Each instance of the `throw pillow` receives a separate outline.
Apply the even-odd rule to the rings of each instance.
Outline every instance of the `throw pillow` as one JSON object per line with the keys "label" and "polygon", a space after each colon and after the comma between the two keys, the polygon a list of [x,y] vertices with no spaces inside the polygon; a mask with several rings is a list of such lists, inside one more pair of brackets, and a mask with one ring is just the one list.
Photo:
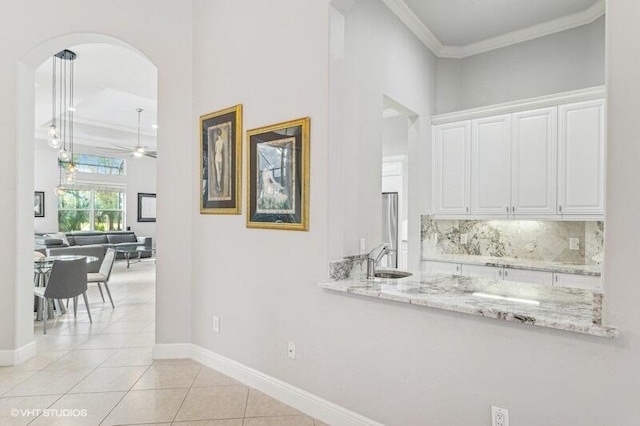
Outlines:
{"label": "throw pillow", "polygon": [[69,242],[65,234],[60,232],[60,233],[47,234],[46,237],[48,237],[62,240],[64,246],[70,246]]}

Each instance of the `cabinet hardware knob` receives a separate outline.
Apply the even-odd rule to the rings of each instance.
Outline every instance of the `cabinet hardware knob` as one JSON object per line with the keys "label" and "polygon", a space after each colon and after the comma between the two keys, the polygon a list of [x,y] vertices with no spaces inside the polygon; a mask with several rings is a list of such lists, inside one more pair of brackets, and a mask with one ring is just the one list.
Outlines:
{"label": "cabinet hardware knob", "polygon": [[506,212],[509,213],[509,208],[508,205],[506,208]]}
{"label": "cabinet hardware knob", "polygon": [[560,204],[559,208],[559,212],[562,213],[562,207]]}
{"label": "cabinet hardware knob", "polygon": [[515,213],[515,208],[516,207],[512,206],[512,213]]}

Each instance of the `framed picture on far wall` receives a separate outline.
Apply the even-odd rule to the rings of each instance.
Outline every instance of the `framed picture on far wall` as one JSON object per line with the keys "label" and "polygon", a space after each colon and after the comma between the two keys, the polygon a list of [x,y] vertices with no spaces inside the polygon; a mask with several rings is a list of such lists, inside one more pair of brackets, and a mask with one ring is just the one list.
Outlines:
{"label": "framed picture on far wall", "polygon": [[240,214],[242,153],[242,104],[206,115],[200,117],[200,213],[205,214]]}
{"label": "framed picture on far wall", "polygon": [[156,222],[156,194],[150,193],[138,193],[138,201],[137,222]]}
{"label": "framed picture on far wall", "polygon": [[45,217],[45,193],[40,191],[35,191],[34,200],[34,217]]}
{"label": "framed picture on far wall", "polygon": [[307,231],[308,227],[309,205],[309,163],[310,119],[308,117],[247,131],[248,157],[248,174],[247,227]]}

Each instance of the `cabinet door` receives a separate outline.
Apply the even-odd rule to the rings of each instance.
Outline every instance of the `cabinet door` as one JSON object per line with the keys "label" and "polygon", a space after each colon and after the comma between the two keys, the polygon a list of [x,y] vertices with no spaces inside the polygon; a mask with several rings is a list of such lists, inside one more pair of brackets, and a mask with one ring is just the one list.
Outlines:
{"label": "cabinet door", "polygon": [[554,273],[554,286],[582,289],[592,291],[601,291],[601,277],[582,275],[574,274]]}
{"label": "cabinet door", "polygon": [[538,271],[504,268],[503,273],[503,279],[509,281],[521,282],[533,284],[538,284],[543,285],[552,286],[553,282],[553,272]]}
{"label": "cabinet door", "polygon": [[469,277],[478,277],[490,279],[496,281],[501,279],[499,275],[502,268],[486,266],[478,265],[470,265],[462,264],[462,275]]}
{"label": "cabinet door", "polygon": [[510,205],[510,175],[511,115],[502,115],[486,118],[473,120],[472,125],[471,183],[471,213],[480,215],[484,214],[491,215],[508,215]]}
{"label": "cabinet door", "polygon": [[460,271],[461,265],[456,263],[443,262],[431,261],[422,261],[422,268],[423,272],[434,274],[459,275]]}
{"label": "cabinet door", "polygon": [[604,100],[594,100],[585,102],[563,105],[559,106],[559,115],[558,186],[559,190],[558,199],[558,213],[568,215],[577,214],[604,215],[604,164],[605,142],[604,115]]}
{"label": "cabinet door", "polygon": [[557,140],[557,106],[538,110],[515,113],[512,117],[512,199],[511,213],[517,215],[556,214]]}
{"label": "cabinet door", "polygon": [[434,196],[434,214],[454,214],[458,215],[468,213],[469,207],[469,170],[470,148],[470,121],[465,121],[435,126],[434,134],[435,146],[433,163],[435,187]]}

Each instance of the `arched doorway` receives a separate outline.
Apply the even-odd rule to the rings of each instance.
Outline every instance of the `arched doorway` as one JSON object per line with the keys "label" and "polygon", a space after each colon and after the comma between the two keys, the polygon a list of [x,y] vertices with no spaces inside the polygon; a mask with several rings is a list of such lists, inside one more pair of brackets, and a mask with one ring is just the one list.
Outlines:
{"label": "arched doorway", "polygon": [[[18,212],[16,219],[18,250],[16,257],[18,282],[23,283],[31,281],[32,265],[32,256],[35,228],[32,214],[26,206],[33,206],[33,194],[36,189],[35,182],[34,149],[39,140],[33,138],[33,129],[37,129],[38,125],[35,121],[38,114],[33,114],[37,106],[35,99],[37,88],[36,74],[38,67],[48,60],[56,53],[64,49],[74,46],[98,45],[109,46],[140,58],[155,69],[155,65],[148,57],[131,45],[111,36],[87,33],[88,34],[74,34],[57,37],[42,43],[22,57],[18,64],[17,77],[18,82],[17,113],[18,118],[17,157],[18,175],[16,192],[17,196]],[[37,350],[34,341],[33,324],[30,306],[33,302],[33,290],[28,285],[18,285],[16,289],[15,326],[13,331],[16,350],[12,360],[3,360],[4,364],[18,364],[32,357]],[[129,199],[128,217],[136,209],[135,198],[137,194],[133,194]],[[56,204],[55,196],[50,195],[47,199],[50,207]],[[131,107],[131,116],[135,122],[135,108]]]}

